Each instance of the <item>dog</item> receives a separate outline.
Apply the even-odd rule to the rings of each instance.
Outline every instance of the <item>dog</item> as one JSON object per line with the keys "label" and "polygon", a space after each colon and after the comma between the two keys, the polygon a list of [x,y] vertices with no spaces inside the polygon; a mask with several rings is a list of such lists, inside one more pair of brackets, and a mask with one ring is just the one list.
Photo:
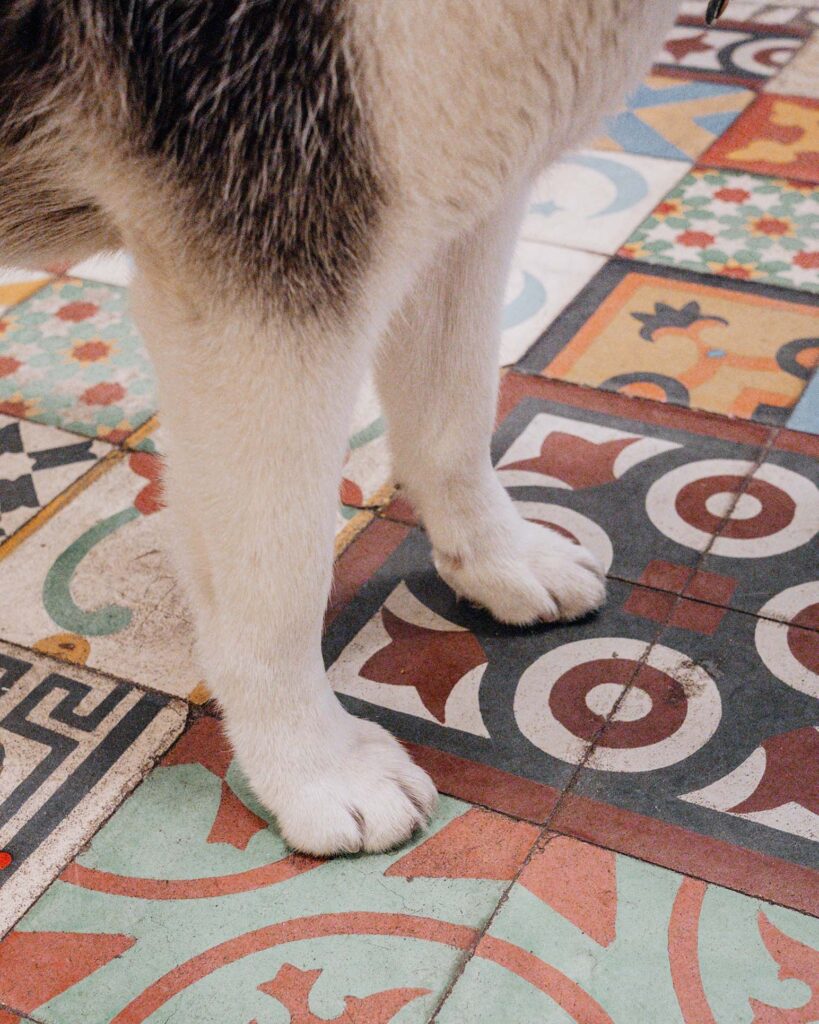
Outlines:
{"label": "dog", "polygon": [[334,515],[350,416],[358,385],[372,366],[385,412],[396,473],[431,539],[437,571],[454,592],[508,624],[579,619],[605,602],[604,573],[592,554],[556,533],[522,519],[493,472],[489,449],[494,417],[503,286],[530,184],[547,165],[586,138],[648,69],[654,48],[673,22],[677,0],[2,0],[0,10],[0,263],[33,266],[125,246],[135,259],[132,310],[154,363],[167,445],[166,487],[175,561],[194,615],[209,685],[218,699],[239,765],[293,848],[316,855],[391,849],[425,824],[437,801],[434,784],[384,729],[346,713],[327,683],[320,647],[323,614],[331,585]]}

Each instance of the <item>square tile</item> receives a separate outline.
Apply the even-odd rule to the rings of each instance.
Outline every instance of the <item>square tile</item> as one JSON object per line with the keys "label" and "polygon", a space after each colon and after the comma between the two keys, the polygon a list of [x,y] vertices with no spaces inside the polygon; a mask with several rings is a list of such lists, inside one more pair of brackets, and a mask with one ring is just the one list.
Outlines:
{"label": "square tile", "polygon": [[158,694],[146,693],[130,685],[0,643],[0,749],[3,753],[0,798],[0,934],[4,933],[40,894],[182,730],[187,713],[183,703]]}
{"label": "square tile", "polygon": [[777,73],[796,54],[804,41],[799,36],[753,31],[744,31],[683,25],[677,25],[670,31],[657,58],[656,68],[660,74],[674,72],[690,77],[756,87]]}
{"label": "square tile", "polygon": [[50,427],[16,419],[0,414],[0,543],[8,538],[97,463],[111,449],[102,442],[84,439]]}
{"label": "square tile", "polygon": [[124,287],[130,284],[134,271],[134,265],[128,254],[123,251],[115,252],[100,253],[95,256],[69,267],[68,274],[72,277]]}
{"label": "square tile", "polygon": [[510,365],[522,357],[566,305],[605,263],[604,258],[589,253],[561,248],[536,242],[520,241],[517,246],[512,269],[506,289],[500,357],[501,366]]}
{"label": "square tile", "polygon": [[819,328],[819,312],[812,297],[792,291],[751,285],[742,282],[658,268],[612,259],[518,364],[524,369],[579,384],[765,422],[783,423],[799,399],[817,359],[816,333]]}
{"label": "square tile", "polygon": [[147,355],[128,314],[125,289],[70,279],[53,282],[8,312],[3,320],[4,329],[0,340],[0,411],[118,443],[149,418],[156,408],[154,377]]}
{"label": "square tile", "polygon": [[818,560],[816,538],[819,531],[819,473],[815,456],[773,449],[767,453],[764,460],[735,492],[740,496],[710,548],[702,568],[736,580],[737,585],[727,605],[748,612],[819,629],[819,584],[816,580]]}
{"label": "square tile", "polygon": [[522,238],[605,255],[613,253],[672,186],[678,182],[686,170],[686,164],[678,160],[666,160],[626,153],[603,153],[585,150],[566,157],[552,167],[535,182],[528,213],[521,228]]}
{"label": "square tile", "polygon": [[[738,29],[784,32],[789,34],[808,35],[812,32],[817,22],[815,18],[817,11],[808,3],[761,3],[756,0],[732,0],[719,19],[717,27],[724,29]],[[706,7],[701,0],[684,0],[679,8],[679,23],[705,27],[705,13]]]}
{"label": "square tile", "polygon": [[701,164],[745,171],[761,175],[773,175],[813,183],[819,182],[819,100],[768,93],[760,96],[708,150],[701,158]]}
{"label": "square tile", "polygon": [[[819,734],[816,727],[816,697],[819,693],[819,632],[727,610],[713,631],[703,631],[699,602],[683,601],[675,621],[666,625],[625,691],[610,690],[611,713],[565,802],[550,827],[766,898],[815,913],[819,878],[816,859],[819,825],[815,771],[819,758]],[[580,722],[585,690],[578,680],[575,716]]]}
{"label": "square tile", "polygon": [[[290,854],[235,767],[217,721],[206,717],[200,718],[0,946],[0,1002],[49,1024],[178,1018],[203,1024],[259,1020],[337,1020],[425,1022],[534,843],[538,829],[444,797],[431,827],[407,846],[387,854],[321,860]],[[150,843],[133,843],[134,835],[151,835]]]}
{"label": "square tile", "polygon": [[5,596],[0,613],[0,636],[19,644],[179,696],[189,695],[201,678],[193,650],[193,630],[178,582],[163,553],[165,541],[159,481],[160,459],[148,453],[133,452],[115,461],[104,474],[4,558],[0,547],[0,586]]}
{"label": "square tile", "polygon": [[[0,267],[0,317],[6,309],[17,304],[27,298],[50,281],[50,275],[42,271]],[[7,328],[6,322],[0,318],[0,339]]]}
{"label": "square tile", "polygon": [[595,149],[622,151],[665,159],[693,161],[722,134],[754,97],[754,91],[732,86],[661,76],[649,76],[629,98],[624,111],[606,120],[606,134],[594,142]]}
{"label": "square tile", "polygon": [[680,182],[618,251],[622,256],[736,279],[761,282],[812,292],[819,292],[819,214],[812,185],[724,170],[695,169]]}
{"label": "square tile", "polygon": [[[810,39],[782,72],[768,83],[766,89],[784,96],[799,96],[813,98],[819,97],[819,33]],[[819,10],[812,12],[819,26]]]}
{"label": "square tile", "polygon": [[657,1022],[680,1024],[739,1024],[810,1021],[817,1010],[816,964],[819,930],[816,919],[565,837],[553,835],[528,862],[436,1019],[442,1024],[534,1024]]}

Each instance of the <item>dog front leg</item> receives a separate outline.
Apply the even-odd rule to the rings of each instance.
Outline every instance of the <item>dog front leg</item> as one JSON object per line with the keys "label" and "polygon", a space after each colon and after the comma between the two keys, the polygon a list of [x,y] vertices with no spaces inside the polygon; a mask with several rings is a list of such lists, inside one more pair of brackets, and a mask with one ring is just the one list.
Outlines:
{"label": "dog front leg", "polygon": [[327,683],[320,647],[322,621],[331,579],[335,511],[350,412],[370,348],[365,329],[278,320],[266,324],[232,309],[203,316],[177,294],[138,278],[133,287],[135,312],[157,368],[162,421],[168,432],[166,490],[175,547],[193,608],[204,675],[224,712],[227,731],[241,766],[258,798],[276,815],[283,835],[296,849],[315,854],[384,850],[406,839],[429,815],[437,796],[431,781],[384,729],[346,713]]}

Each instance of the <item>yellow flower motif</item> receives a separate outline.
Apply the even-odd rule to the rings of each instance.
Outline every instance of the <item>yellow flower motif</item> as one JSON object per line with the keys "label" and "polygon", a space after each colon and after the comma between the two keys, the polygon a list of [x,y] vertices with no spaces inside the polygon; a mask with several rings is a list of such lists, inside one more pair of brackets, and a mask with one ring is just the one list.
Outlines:
{"label": "yellow flower motif", "polygon": [[618,255],[622,257],[629,258],[639,259],[647,257],[649,254],[648,250],[643,246],[642,242],[637,241],[626,243],[618,249]]}
{"label": "yellow flower motif", "polygon": [[679,199],[665,199],[657,206],[653,212],[653,216],[660,220],[670,217],[683,215],[684,205]]}
{"label": "yellow flower motif", "polygon": [[730,258],[721,263],[716,261],[709,261],[708,265],[710,270],[715,273],[741,280],[748,280],[752,278],[756,275],[757,271],[756,265],[751,263],[745,264],[738,262],[735,258]]}

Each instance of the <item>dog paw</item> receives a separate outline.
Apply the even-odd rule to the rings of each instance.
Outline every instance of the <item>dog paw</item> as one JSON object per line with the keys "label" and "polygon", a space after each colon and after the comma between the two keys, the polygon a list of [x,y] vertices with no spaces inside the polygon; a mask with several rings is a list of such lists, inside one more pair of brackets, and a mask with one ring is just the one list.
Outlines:
{"label": "dog paw", "polygon": [[435,552],[434,558],[437,571],[457,595],[485,608],[500,622],[516,625],[527,625],[540,621],[575,620],[600,607],[605,602],[605,573],[595,556],[585,548],[546,527],[520,519],[511,532],[469,556],[453,555]]}
{"label": "dog paw", "polygon": [[[285,786],[278,786],[273,808],[283,837],[297,851],[320,856],[346,853],[386,851],[401,844],[416,830],[426,825],[436,806],[437,792],[428,775],[414,763],[400,744],[386,730],[373,723],[346,715],[351,734],[342,757],[337,753],[325,764],[295,773]],[[322,761],[318,750],[313,760]]]}

